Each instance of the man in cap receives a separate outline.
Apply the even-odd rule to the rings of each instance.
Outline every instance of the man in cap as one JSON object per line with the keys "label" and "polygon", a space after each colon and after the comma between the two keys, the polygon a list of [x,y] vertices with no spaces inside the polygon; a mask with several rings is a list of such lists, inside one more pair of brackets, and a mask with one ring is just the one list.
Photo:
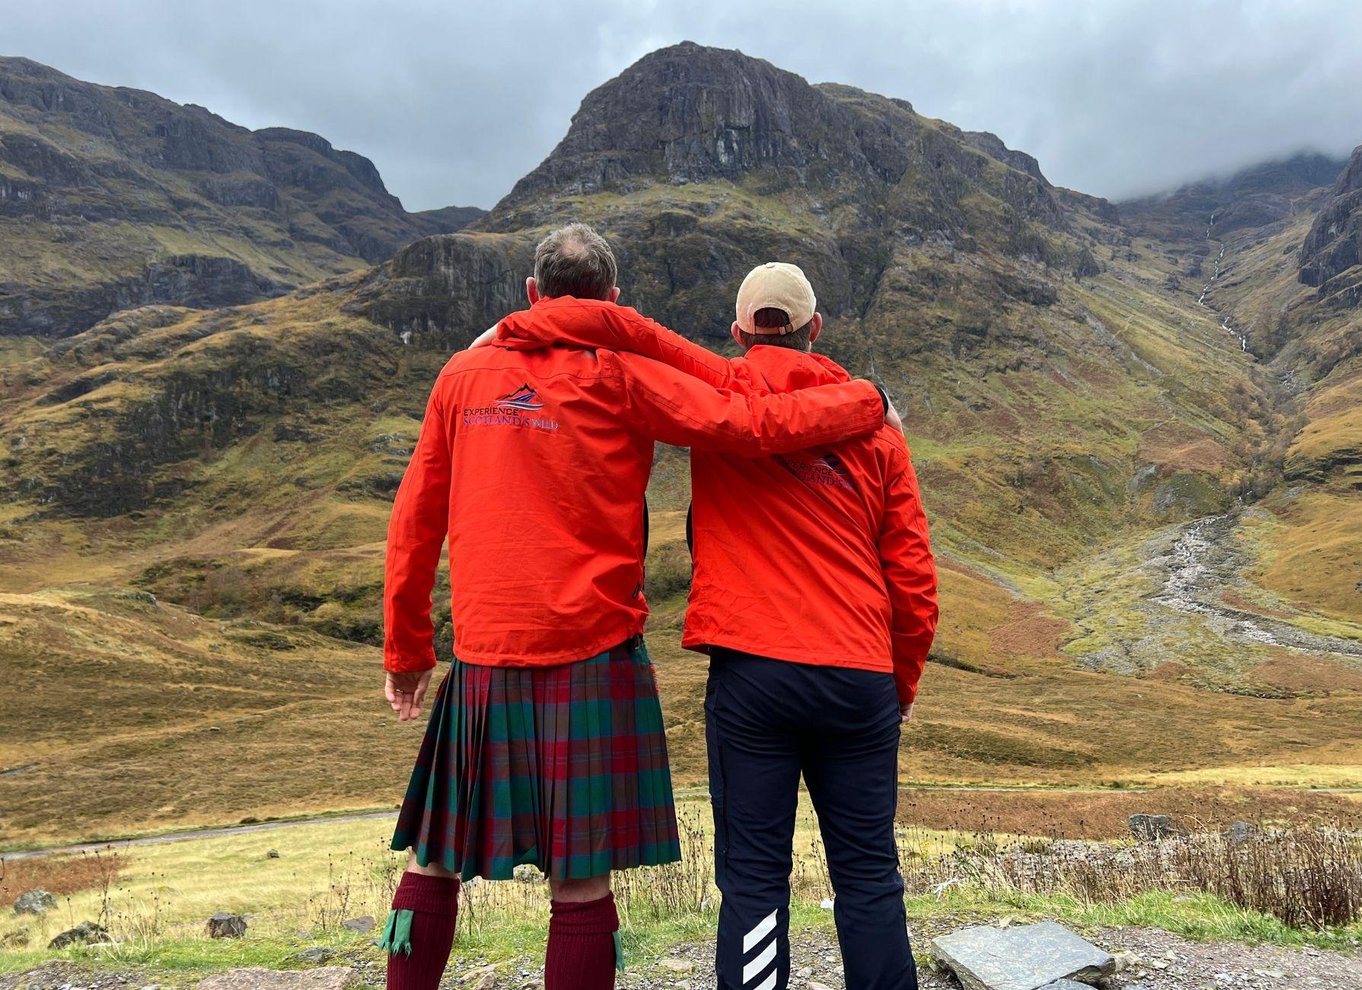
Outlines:
{"label": "man in cap", "polygon": [[[889,412],[887,398],[868,382],[841,382],[796,394],[753,397],[736,388],[722,392],[661,363],[628,353],[500,342],[455,354],[435,382],[414,453],[396,497],[389,529],[385,584],[385,694],[402,721],[419,717],[436,659],[430,613],[437,563],[448,535],[455,658],[439,689],[392,841],[392,848],[412,850],[382,940],[389,952],[388,985],[395,990],[435,990],[453,939],[460,878],[509,879],[519,864],[535,864],[549,879],[552,897],[545,971],[545,990],[605,990],[614,984],[618,919],[610,889],[610,871],[678,860],[680,853],[656,680],[641,635],[648,608],[643,593],[644,497],[655,440],[749,456],[785,452],[875,431]],[[526,290],[531,306],[502,322],[523,335],[583,334],[602,321],[634,313],[617,305],[616,264],[608,244],[588,227],[572,224],[540,242]]]}
{"label": "man in cap", "polygon": [[[806,452],[752,460],[699,451],[692,452],[692,549],[695,567],[683,645],[711,654],[706,710],[710,787],[716,824],[717,876],[723,897],[716,957],[721,989],[774,990],[788,980],[788,882],[799,779],[801,772],[818,816],[835,897],[834,912],[848,990],[916,987],[894,837],[900,725],[909,719],[937,619],[935,570],[914,471],[902,432],[887,426],[873,435]],[[810,350],[824,327],[810,283],[794,264],[770,263],[752,270],[738,292],[733,337],[746,351],[743,372],[754,383],[781,395],[850,379],[842,367]]]}
{"label": "man in cap", "polygon": [[[802,773],[818,816],[835,896],[834,913],[848,990],[916,987],[893,830],[901,723],[908,721],[937,620],[936,579],[927,526],[908,449],[900,430],[887,426],[866,437],[806,451],[753,459],[697,450],[691,452],[693,581],[682,644],[711,656],[705,704],[711,796],[716,827],[716,879],[723,894],[716,952],[718,986],[724,990],[783,990],[789,977],[788,902],[799,779]],[[850,379],[841,367],[810,349],[824,328],[812,287],[798,266],[770,262],[753,270],[739,288],[732,334],[746,356],[727,362],[642,319],[613,318],[593,327],[594,336],[577,341],[650,354],[713,382],[733,381],[774,394],[794,394]]]}

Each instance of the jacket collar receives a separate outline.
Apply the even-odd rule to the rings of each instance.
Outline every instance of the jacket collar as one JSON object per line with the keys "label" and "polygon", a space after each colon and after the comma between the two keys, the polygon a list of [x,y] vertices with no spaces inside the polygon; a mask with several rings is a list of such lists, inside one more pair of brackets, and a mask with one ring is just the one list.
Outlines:
{"label": "jacket collar", "polygon": [[768,345],[755,345],[739,360],[773,392],[787,392],[826,384],[843,383],[851,380],[850,375],[831,359],[819,353],[798,351],[784,347]]}

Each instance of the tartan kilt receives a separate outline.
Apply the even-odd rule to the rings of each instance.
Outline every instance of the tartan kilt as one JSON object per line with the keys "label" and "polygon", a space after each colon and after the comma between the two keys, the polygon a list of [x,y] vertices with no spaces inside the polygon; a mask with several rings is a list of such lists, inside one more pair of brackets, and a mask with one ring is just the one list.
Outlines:
{"label": "tartan kilt", "polygon": [[412,849],[420,865],[438,864],[463,878],[510,879],[517,864],[533,864],[551,879],[583,879],[626,868],[679,861],[680,849],[661,709],[653,668],[641,636],[589,659],[550,667],[492,667],[454,661],[438,690],[391,844],[393,850]]}

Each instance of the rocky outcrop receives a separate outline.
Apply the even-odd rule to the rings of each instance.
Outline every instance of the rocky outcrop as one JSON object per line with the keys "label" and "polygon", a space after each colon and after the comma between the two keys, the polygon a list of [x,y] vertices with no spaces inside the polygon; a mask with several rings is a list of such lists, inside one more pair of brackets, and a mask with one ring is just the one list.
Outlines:
{"label": "rocky outcrop", "polygon": [[533,270],[533,239],[524,235],[460,234],[427,237],[400,251],[390,262],[374,270],[344,308],[348,312],[360,314],[392,330],[404,344],[446,350],[464,346],[507,313],[527,305],[524,280]]}
{"label": "rocky outcrop", "polygon": [[1362,302],[1362,273],[1349,271],[1362,264],[1362,146],[1358,146],[1334,186],[1330,198],[1318,215],[1301,249],[1299,279],[1303,284],[1319,287],[1323,296],[1335,296],[1351,306]]}
{"label": "rocky outcrop", "polygon": [[983,151],[991,157],[1017,170],[1029,175],[1048,186],[1049,184],[1041,172],[1038,161],[1032,156],[1023,152],[1007,148],[1003,141],[997,136],[989,132],[966,132],[962,135],[969,144]]}

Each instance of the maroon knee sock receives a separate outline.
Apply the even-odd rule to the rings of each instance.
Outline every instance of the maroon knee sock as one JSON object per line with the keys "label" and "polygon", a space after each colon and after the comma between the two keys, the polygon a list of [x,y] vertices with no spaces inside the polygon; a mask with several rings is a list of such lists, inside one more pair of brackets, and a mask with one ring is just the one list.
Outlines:
{"label": "maroon knee sock", "polygon": [[388,949],[387,987],[391,990],[437,990],[449,957],[456,926],[459,883],[458,878],[429,876],[408,871],[404,873],[393,900],[393,909],[383,943]]}
{"label": "maroon knee sock", "polygon": [[552,901],[545,969],[545,990],[610,990],[614,987],[616,966],[615,933],[620,925],[612,893],[598,900],[576,903]]}

